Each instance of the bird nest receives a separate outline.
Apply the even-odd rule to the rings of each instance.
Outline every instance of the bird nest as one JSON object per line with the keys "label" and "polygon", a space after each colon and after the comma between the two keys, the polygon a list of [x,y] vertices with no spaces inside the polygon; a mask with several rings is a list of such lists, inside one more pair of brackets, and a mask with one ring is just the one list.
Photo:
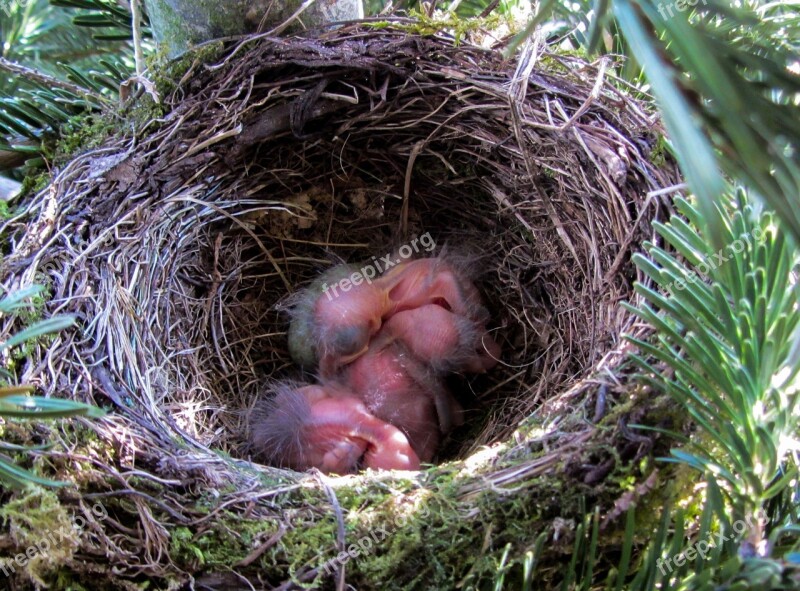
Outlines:
{"label": "bird nest", "polygon": [[[16,570],[18,577],[119,589],[149,580],[159,588],[193,583],[201,589],[312,585],[401,588],[473,586],[494,578],[504,550],[520,558],[543,533],[551,560],[540,559],[540,580],[561,580],[560,557],[575,539],[570,530],[596,504],[604,527],[617,528],[625,508],[654,487],[658,477],[648,464],[654,441],[627,428],[628,421],[657,423],[667,411],[630,382],[622,333],[643,331],[619,303],[636,299],[632,283],[643,278],[630,259],[666,206],[659,196],[678,181],[675,166],[663,153],[661,127],[647,102],[632,99],[608,61],[592,63],[529,46],[516,61],[441,34],[421,36],[402,29],[357,25],[311,38],[256,37],[209,45],[164,70],[160,116],[130,125],[66,164],[3,230],[13,243],[3,262],[3,284],[10,288],[43,281],[51,293],[47,312],[76,314],[80,326],[34,348],[21,376],[43,394],[93,402],[113,411],[104,419],[66,422],[32,434],[62,443],[35,460],[42,474],[73,480],[79,492],[18,492],[6,512],[5,546],[22,553],[48,527],[23,515],[87,521],[59,550]],[[245,432],[248,414],[270,379],[302,379],[287,347],[289,297],[334,263],[376,261],[425,235],[442,251],[458,252],[473,261],[478,287],[491,313],[489,331],[502,348],[501,363],[486,375],[457,379],[453,386],[467,410],[467,422],[449,438],[434,466],[414,473],[369,472],[340,478],[282,470],[252,463]],[[358,558],[345,552],[360,543]],[[4,331],[20,329],[8,319]]]}

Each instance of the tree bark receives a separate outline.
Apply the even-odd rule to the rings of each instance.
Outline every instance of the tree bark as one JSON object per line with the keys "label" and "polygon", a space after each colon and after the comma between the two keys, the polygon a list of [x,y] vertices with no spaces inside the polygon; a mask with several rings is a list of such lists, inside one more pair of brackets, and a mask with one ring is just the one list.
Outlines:
{"label": "tree bark", "polygon": [[[271,30],[283,23],[303,6],[303,0],[234,0],[226,2],[218,2],[211,0],[144,0],[155,39],[170,57],[177,57],[193,45],[216,38]],[[341,21],[363,18],[363,0],[315,0],[289,26],[295,30]]]}

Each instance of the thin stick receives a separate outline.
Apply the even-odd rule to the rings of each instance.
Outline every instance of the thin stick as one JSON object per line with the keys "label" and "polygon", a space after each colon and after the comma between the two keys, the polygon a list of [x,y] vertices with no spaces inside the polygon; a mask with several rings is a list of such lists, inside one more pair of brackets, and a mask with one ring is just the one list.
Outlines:
{"label": "thin stick", "polygon": [[134,50],[135,66],[137,76],[142,76],[144,71],[144,59],[142,47],[141,22],[141,8],[138,0],[130,0],[130,4],[132,17],[132,27]]}
{"label": "thin stick", "polygon": [[90,98],[101,103],[106,104],[110,102],[107,98],[90,90],[72,83],[61,80],[44,73],[38,70],[30,68],[4,58],[0,57],[0,69],[34,82],[39,85],[52,87],[62,89],[85,98]]}

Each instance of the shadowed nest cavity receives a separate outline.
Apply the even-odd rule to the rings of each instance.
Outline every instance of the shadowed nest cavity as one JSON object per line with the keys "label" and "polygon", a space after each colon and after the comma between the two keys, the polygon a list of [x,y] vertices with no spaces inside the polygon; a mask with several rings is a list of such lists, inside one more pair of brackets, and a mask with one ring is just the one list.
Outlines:
{"label": "shadowed nest cavity", "polygon": [[[95,427],[119,444],[117,465],[94,463],[104,491],[138,487],[119,475],[121,466],[132,465],[155,480],[173,483],[166,494],[133,496],[177,524],[192,520],[185,499],[232,483],[230,508],[258,488],[258,479],[210,449],[247,459],[244,430],[246,415],[269,380],[300,377],[287,351],[288,305],[291,295],[336,262],[369,262],[428,232],[437,246],[474,255],[479,288],[491,312],[490,330],[502,347],[502,363],[487,375],[453,384],[468,410],[467,421],[440,456],[445,459],[465,458],[487,444],[508,439],[526,416],[568,406],[590,419],[602,409],[595,375],[611,372],[623,357],[621,333],[635,330],[634,318],[618,304],[634,297],[632,284],[639,276],[631,261],[632,250],[651,234],[650,221],[662,215],[659,190],[678,182],[674,166],[660,154],[660,130],[654,113],[626,95],[604,60],[594,64],[529,48],[518,61],[442,36],[418,37],[399,30],[352,26],[312,39],[255,38],[227,44],[209,64],[196,59],[164,99],[165,115],[137,132],[113,139],[73,160],[27,206],[25,219],[5,223],[15,242],[3,265],[5,287],[44,281],[52,287],[51,311],[77,314],[81,329],[65,332],[47,348],[37,349],[24,377],[49,394],[113,405],[116,413]],[[125,556],[132,574],[157,572],[159,537],[152,533],[141,556]],[[587,434],[577,426],[564,441],[565,450]],[[258,516],[276,509],[257,502]]]}

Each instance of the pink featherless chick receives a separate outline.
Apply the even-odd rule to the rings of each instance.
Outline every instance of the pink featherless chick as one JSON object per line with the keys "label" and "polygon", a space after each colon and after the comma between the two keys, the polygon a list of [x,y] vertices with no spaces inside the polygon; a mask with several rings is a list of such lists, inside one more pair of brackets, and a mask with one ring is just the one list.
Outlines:
{"label": "pink featherless chick", "polygon": [[443,435],[463,423],[462,409],[446,388],[440,377],[408,351],[401,343],[388,342],[380,345],[371,345],[368,352],[344,368],[336,380],[344,390],[351,392],[361,399],[369,411],[377,417],[399,428],[407,437],[416,454],[422,462],[430,462],[437,451]]}
{"label": "pink featherless chick", "polygon": [[274,395],[256,406],[250,417],[250,442],[255,455],[273,465],[295,469],[300,471],[315,467],[326,473],[348,474],[356,472],[362,468],[417,470],[421,462],[406,437],[398,428],[378,418],[368,410],[362,401],[351,393],[332,385],[319,386],[282,383],[273,386]]}
{"label": "pink featherless chick", "polygon": [[397,341],[403,344],[409,352],[440,376],[452,372],[484,373],[496,365],[500,354],[499,345],[490,337],[484,334],[483,326],[465,316],[458,315],[437,304],[427,304],[419,307],[398,312],[388,318],[385,322],[379,334],[373,341],[378,347],[382,342]]}
{"label": "pink featherless chick", "polygon": [[[330,269],[324,273],[299,295],[292,312],[292,319],[289,330],[289,349],[293,359],[303,368],[309,371],[316,371],[323,376],[332,376],[340,368],[356,359],[367,351],[370,340],[380,329],[384,313],[389,307],[388,294],[373,283],[365,282],[354,285],[349,280],[359,269],[354,265],[340,265]],[[339,288],[342,281],[347,281],[347,290]]]}
{"label": "pink featherless chick", "polygon": [[425,348],[429,337],[446,339],[453,335],[458,337],[449,360],[442,357],[442,368],[446,371],[483,372],[493,367],[500,353],[498,344],[484,332],[489,315],[474,284],[445,259],[437,257],[401,263],[376,280],[357,284],[348,280],[346,292],[330,288],[336,282],[353,275],[359,267],[351,265],[341,265],[326,272],[305,291],[294,310],[289,336],[290,351],[294,359],[306,369],[316,369],[322,378],[331,378],[342,368],[364,354],[383,325],[401,313],[408,313],[393,321],[391,332],[422,360],[428,357]]}

